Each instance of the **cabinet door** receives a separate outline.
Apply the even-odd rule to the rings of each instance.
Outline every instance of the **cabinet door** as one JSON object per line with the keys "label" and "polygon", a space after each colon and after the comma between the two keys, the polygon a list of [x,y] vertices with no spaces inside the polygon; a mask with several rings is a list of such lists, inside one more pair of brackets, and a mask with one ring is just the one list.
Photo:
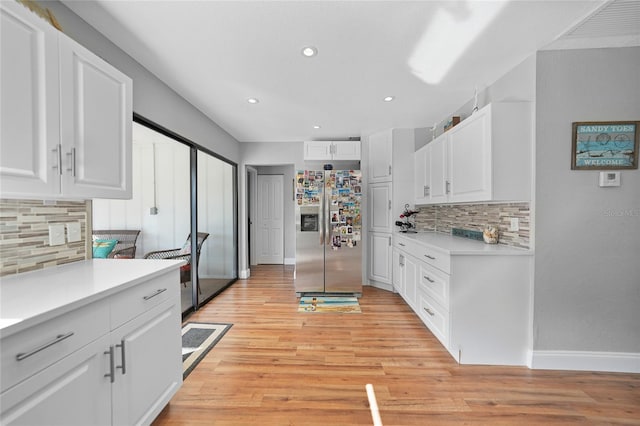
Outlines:
{"label": "cabinet door", "polygon": [[26,195],[48,197],[58,194],[60,186],[58,146],[59,142],[58,87],[59,78],[57,48],[57,30],[17,2],[0,2],[0,38],[1,42],[0,57],[0,101],[0,192],[2,197],[22,197]]}
{"label": "cabinet door", "polygon": [[447,202],[450,184],[448,176],[448,139],[447,135],[442,135],[431,143],[431,149],[430,164],[428,169],[430,185],[430,194],[429,199],[431,203],[440,203]]}
{"label": "cabinet door", "polygon": [[361,157],[361,148],[360,141],[339,141],[337,142],[333,142],[332,148],[333,152],[332,158],[335,160],[348,160],[359,161]]}
{"label": "cabinet door", "polygon": [[389,233],[393,231],[392,214],[391,182],[385,182],[383,183],[369,184],[369,195],[368,206],[370,214],[369,230],[375,232],[385,232]]}
{"label": "cabinet door", "polygon": [[131,198],[132,82],[129,78],[95,55],[66,36],[59,36],[61,79],[60,83],[61,95],[61,137],[63,148],[63,167],[62,190],[64,196],[87,198]]}
{"label": "cabinet door", "polygon": [[332,142],[328,141],[304,141],[304,160],[331,160],[332,156]]}
{"label": "cabinet door", "polygon": [[492,171],[491,136],[491,108],[485,108],[450,131],[449,165],[450,189],[449,201],[454,202],[483,201],[491,200],[492,196],[491,175]]}
{"label": "cabinet door", "polygon": [[405,256],[404,263],[404,269],[403,273],[404,283],[404,296],[406,301],[412,309],[417,310],[417,301],[416,297],[417,281],[417,276],[418,266],[416,260],[410,256]]}
{"label": "cabinet door", "polygon": [[393,249],[392,258],[392,278],[393,288],[394,292],[404,295],[403,280],[403,274],[404,256],[398,249]]}
{"label": "cabinet door", "polygon": [[370,259],[370,269],[369,278],[382,283],[391,284],[391,278],[392,272],[391,259],[392,255],[391,238],[392,238],[390,234],[371,233],[369,238],[371,254]]}
{"label": "cabinet door", "polygon": [[113,425],[150,424],[180,387],[182,382],[181,336],[181,317],[176,301],[167,301],[126,323],[112,332],[112,341],[115,351],[116,374],[112,389],[113,413]]}
{"label": "cabinet door", "polygon": [[414,194],[415,204],[424,204],[428,203],[429,199],[430,184],[429,180],[428,165],[430,160],[431,148],[429,144],[427,144],[414,153]]}
{"label": "cabinet door", "polygon": [[1,425],[58,425],[62,426],[75,425],[81,426],[90,425],[111,425],[111,390],[110,379],[104,375],[109,373],[109,355],[104,353],[109,347],[109,336],[105,335],[86,346],[18,384],[0,395],[0,404],[2,408]]}
{"label": "cabinet door", "polygon": [[369,146],[368,150],[369,158],[369,183],[390,181],[392,176],[392,130],[389,130],[369,136]]}

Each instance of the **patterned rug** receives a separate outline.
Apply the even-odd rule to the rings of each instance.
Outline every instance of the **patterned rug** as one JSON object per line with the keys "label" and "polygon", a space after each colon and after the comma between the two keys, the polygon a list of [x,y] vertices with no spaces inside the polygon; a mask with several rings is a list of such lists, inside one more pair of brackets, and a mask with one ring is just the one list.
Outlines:
{"label": "patterned rug", "polygon": [[184,380],[195,367],[207,354],[232,326],[232,324],[206,323],[196,323],[188,322],[182,328],[182,348],[183,370],[183,378]]}
{"label": "patterned rug", "polygon": [[308,296],[300,298],[298,312],[340,313],[361,313],[361,311],[357,297],[318,296],[314,297]]}

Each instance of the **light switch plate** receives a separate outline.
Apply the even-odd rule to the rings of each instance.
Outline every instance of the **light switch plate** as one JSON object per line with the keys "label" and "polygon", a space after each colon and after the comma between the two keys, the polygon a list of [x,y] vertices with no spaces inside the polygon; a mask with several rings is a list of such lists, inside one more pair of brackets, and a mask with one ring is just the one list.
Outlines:
{"label": "light switch plate", "polygon": [[76,222],[66,223],[67,233],[67,241],[70,242],[76,242],[81,240],[81,228],[80,223]]}
{"label": "light switch plate", "polygon": [[517,218],[511,218],[510,221],[510,231],[519,231],[519,219]]}
{"label": "light switch plate", "polygon": [[65,224],[50,224],[49,227],[49,245],[52,246],[61,245],[65,244]]}

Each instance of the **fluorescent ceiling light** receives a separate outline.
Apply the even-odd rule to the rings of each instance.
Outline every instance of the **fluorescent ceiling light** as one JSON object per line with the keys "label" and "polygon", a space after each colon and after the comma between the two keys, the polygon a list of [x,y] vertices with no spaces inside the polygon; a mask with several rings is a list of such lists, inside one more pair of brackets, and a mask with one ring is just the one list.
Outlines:
{"label": "fluorescent ceiling light", "polygon": [[316,56],[318,52],[316,47],[311,46],[306,46],[302,49],[301,53],[306,57],[311,57]]}
{"label": "fluorescent ceiling light", "polygon": [[251,104],[255,104],[259,103],[259,100],[255,98],[249,98],[248,97],[247,102]]}
{"label": "fluorescent ceiling light", "polygon": [[510,0],[496,0],[494,1],[480,1],[458,2],[449,6],[441,6],[433,16],[421,38],[410,56],[408,64],[413,74],[428,84],[438,84],[471,44],[490,24]]}
{"label": "fluorescent ceiling light", "polygon": [[384,100],[382,101],[386,102],[390,102],[394,100],[396,98],[393,96],[388,96],[382,99]]}

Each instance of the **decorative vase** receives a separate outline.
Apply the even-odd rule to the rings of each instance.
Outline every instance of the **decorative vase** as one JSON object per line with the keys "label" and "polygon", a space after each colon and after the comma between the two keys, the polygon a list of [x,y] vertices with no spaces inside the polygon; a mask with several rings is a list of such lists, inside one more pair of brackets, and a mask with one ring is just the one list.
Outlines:
{"label": "decorative vase", "polygon": [[497,244],[498,242],[499,232],[497,227],[493,226],[487,226],[483,231],[483,238],[486,244]]}

